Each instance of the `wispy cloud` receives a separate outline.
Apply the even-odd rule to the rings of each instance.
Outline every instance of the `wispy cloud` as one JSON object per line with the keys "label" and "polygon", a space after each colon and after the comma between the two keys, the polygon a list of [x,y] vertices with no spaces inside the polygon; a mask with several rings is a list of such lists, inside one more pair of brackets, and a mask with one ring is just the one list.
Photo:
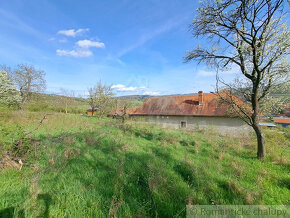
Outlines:
{"label": "wispy cloud", "polygon": [[[218,72],[220,73],[218,74],[225,75],[232,75],[237,73],[241,70],[236,66],[231,67],[230,69]],[[198,70],[197,75],[205,77],[211,77],[216,75],[216,72],[215,71],[205,70]]]}
{"label": "wispy cloud", "polygon": [[90,50],[86,49],[82,49],[70,50],[65,50],[57,49],[56,52],[58,56],[64,56],[81,57],[89,57],[93,55],[93,54]]}
{"label": "wispy cloud", "polygon": [[89,30],[87,27],[86,29],[82,29],[74,30],[76,29],[61,30],[58,31],[57,34],[64,35],[68,37],[75,37],[84,33],[85,32],[89,31]]}
{"label": "wispy cloud", "polygon": [[120,51],[117,55],[117,57],[121,57],[133,50],[143,45],[150,40],[156,37],[173,29],[177,27],[183,23],[185,19],[186,20],[189,18],[186,16],[181,17],[179,16],[173,17],[175,18],[170,19],[166,22],[152,30],[147,32],[147,33],[140,36],[136,42],[130,45],[124,49]]}
{"label": "wispy cloud", "polygon": [[142,94],[144,95],[148,95],[157,96],[161,94],[159,92],[151,91],[146,91]]}
{"label": "wispy cloud", "polygon": [[56,52],[58,56],[70,56],[79,58],[84,57],[89,57],[93,55],[93,52],[89,49],[90,47],[105,48],[105,44],[102,42],[87,40],[78,40],[80,41],[76,42],[76,48],[72,50],[67,50],[57,49]]}
{"label": "wispy cloud", "polygon": [[40,39],[46,37],[46,35],[38,30],[29,25],[25,22],[23,21],[25,20],[20,18],[14,14],[0,8],[0,15],[1,17],[0,22],[10,27],[17,29],[30,35],[32,35]]}
{"label": "wispy cloud", "polygon": [[69,41],[65,38],[61,39],[59,39],[60,44],[61,43],[65,43]]}
{"label": "wispy cloud", "polygon": [[114,85],[110,87],[118,92],[128,92],[132,94],[135,93],[135,94],[152,95],[160,95],[160,93],[159,92],[148,90],[150,89],[144,86],[137,87],[135,86],[126,86],[122,84],[116,84],[118,85]]}
{"label": "wispy cloud", "polygon": [[124,92],[134,92],[142,90],[146,89],[145,88],[144,86],[140,87],[138,87],[128,86],[128,87],[122,84],[119,84],[111,86],[111,88],[117,90],[115,91]]}
{"label": "wispy cloud", "polygon": [[216,72],[212,71],[202,70],[198,70],[198,73],[196,73],[200,76],[209,77],[207,76],[212,76],[216,75]]}
{"label": "wispy cloud", "polygon": [[88,48],[92,47],[103,48],[105,47],[105,44],[102,42],[87,40],[80,40],[76,43],[79,47],[84,48]]}

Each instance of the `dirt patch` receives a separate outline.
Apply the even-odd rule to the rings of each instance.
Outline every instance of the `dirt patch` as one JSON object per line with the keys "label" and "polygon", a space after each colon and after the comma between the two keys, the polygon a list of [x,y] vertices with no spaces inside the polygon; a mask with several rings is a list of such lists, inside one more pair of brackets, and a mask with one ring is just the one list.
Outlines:
{"label": "dirt patch", "polygon": [[[23,164],[21,165],[20,163],[13,159],[8,155],[4,155],[0,160],[0,169],[8,168],[12,168],[21,170]],[[22,161],[21,162],[22,164]]]}
{"label": "dirt patch", "polygon": [[66,149],[64,152],[64,156],[66,159],[70,159],[74,157],[75,157],[75,156],[80,154],[80,151],[76,149]]}

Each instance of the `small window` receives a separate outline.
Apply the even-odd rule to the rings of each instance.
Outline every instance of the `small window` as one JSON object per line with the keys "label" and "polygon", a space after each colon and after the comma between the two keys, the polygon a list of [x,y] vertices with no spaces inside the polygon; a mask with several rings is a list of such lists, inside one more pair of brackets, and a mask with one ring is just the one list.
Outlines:
{"label": "small window", "polygon": [[186,128],[186,123],[187,125],[186,121],[181,121],[181,128]]}

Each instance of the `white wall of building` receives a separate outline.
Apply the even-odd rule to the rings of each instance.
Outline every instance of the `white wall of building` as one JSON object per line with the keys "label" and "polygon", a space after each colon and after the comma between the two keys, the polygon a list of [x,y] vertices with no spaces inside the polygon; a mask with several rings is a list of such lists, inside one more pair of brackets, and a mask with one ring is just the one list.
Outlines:
{"label": "white wall of building", "polygon": [[223,135],[228,135],[237,137],[247,135],[252,131],[251,127],[241,120],[237,118],[217,117],[206,117],[184,116],[154,116],[150,115],[146,116],[133,115],[132,118],[136,120],[149,122],[150,123],[154,123],[162,125],[164,128],[168,128],[181,129],[181,122],[186,122],[186,129],[190,129],[194,130],[201,129],[211,129]]}

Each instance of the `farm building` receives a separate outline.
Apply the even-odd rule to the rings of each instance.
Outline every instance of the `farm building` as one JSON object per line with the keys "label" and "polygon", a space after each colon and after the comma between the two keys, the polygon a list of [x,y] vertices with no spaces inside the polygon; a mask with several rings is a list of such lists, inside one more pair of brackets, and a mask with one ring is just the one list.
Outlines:
{"label": "farm building", "polygon": [[284,127],[286,127],[290,125],[290,118],[288,117],[277,117],[273,118],[273,120],[276,124],[281,125]]}
{"label": "farm building", "polygon": [[192,95],[171,96],[161,97],[154,97],[145,101],[141,107],[130,112],[131,119],[138,120],[143,120],[152,123],[160,124],[165,127],[194,129],[198,128],[201,129],[208,128],[212,128],[221,134],[225,135],[228,134],[238,136],[243,135],[247,135],[251,129],[248,125],[237,117],[229,116],[228,113],[229,106],[218,102],[218,97],[215,93],[204,94],[201,90],[198,94]]}
{"label": "farm building", "polygon": [[88,108],[87,111],[87,115],[92,116],[96,116],[97,110],[98,109],[94,109],[94,113],[92,109],[93,108]]}

